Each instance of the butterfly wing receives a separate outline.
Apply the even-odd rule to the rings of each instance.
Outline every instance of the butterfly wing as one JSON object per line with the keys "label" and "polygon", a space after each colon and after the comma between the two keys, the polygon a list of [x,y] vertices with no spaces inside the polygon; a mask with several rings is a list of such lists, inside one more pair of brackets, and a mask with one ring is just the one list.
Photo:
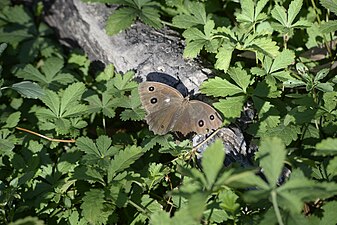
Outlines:
{"label": "butterfly wing", "polygon": [[156,134],[164,134],[170,131],[172,128],[174,126],[177,112],[180,111],[181,106],[184,99],[180,92],[173,88],[169,86],[162,83],[156,82],[144,82],[139,85],[139,91],[141,102],[147,113],[146,120],[149,126],[149,129],[153,131]]}
{"label": "butterfly wing", "polygon": [[197,100],[193,100],[186,103],[181,111],[183,112],[177,117],[174,127],[171,129],[174,131],[178,131],[185,135],[191,132],[195,132],[198,134],[206,134],[212,130],[217,129],[222,125],[222,121],[221,117],[217,111],[209,105],[203,102]]}

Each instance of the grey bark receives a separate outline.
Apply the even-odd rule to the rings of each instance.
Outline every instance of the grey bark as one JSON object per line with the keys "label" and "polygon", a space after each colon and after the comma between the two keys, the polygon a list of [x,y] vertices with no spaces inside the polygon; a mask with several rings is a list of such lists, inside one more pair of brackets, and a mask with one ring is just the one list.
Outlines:
{"label": "grey bark", "polygon": [[57,0],[52,3],[52,1],[47,1],[51,6],[47,12],[45,20],[50,26],[55,28],[59,34],[61,39],[75,41],[87,54],[91,60],[98,60],[102,62],[106,65],[112,63],[117,70],[124,73],[129,70],[136,70],[136,75],[144,79],[147,74],[151,72],[160,72],[169,74],[175,77],[179,76],[182,82],[190,89],[196,89],[206,77],[210,70],[204,69],[197,60],[187,60],[183,58],[183,52],[184,44],[178,33],[167,27],[157,30],[138,22],[125,31],[113,36],[108,36],[105,31],[105,27],[108,16],[112,13],[114,9],[108,7],[104,4],[96,3],[85,3],[79,0]]}

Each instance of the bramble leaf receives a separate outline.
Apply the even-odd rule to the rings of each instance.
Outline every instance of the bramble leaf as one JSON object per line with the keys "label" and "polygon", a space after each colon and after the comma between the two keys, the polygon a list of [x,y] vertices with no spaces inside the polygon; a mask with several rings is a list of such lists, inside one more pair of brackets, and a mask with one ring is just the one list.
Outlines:
{"label": "bramble leaf", "polygon": [[108,18],[106,26],[106,31],[108,35],[114,35],[130,27],[134,21],[135,21],[137,16],[137,12],[136,9],[127,7],[128,8],[121,8],[117,10]]}
{"label": "bramble leaf", "polygon": [[208,186],[208,190],[211,190],[212,187],[216,181],[217,178],[221,169],[224,165],[225,151],[224,147],[221,141],[220,140],[216,140],[213,144],[208,147],[203,154],[202,163],[201,162],[203,170],[203,171],[207,180]]}
{"label": "bramble leaf", "polygon": [[327,138],[316,144],[316,151],[313,153],[316,155],[320,155],[324,156],[329,155],[337,155],[337,138]]}
{"label": "bramble leaf", "polygon": [[256,155],[257,157],[260,161],[260,165],[263,169],[265,175],[268,182],[271,187],[276,187],[278,179],[281,173],[286,155],[286,151],[285,146],[280,138],[276,137],[273,137],[269,138],[265,138],[261,140],[261,144],[260,145],[259,150]]}
{"label": "bramble leaf", "polygon": [[127,168],[143,155],[145,153],[142,149],[142,148],[134,146],[128,146],[123,150],[119,151],[115,156],[113,160],[110,161],[110,163],[108,171],[108,182],[110,182],[117,173],[122,171]]}
{"label": "bramble leaf", "polygon": [[92,189],[86,192],[85,191],[85,196],[83,198],[83,203],[81,204],[82,214],[83,216],[89,223],[94,224],[106,224],[110,212],[108,212],[104,211],[104,202],[105,204],[104,195],[104,191],[102,190],[96,189]]}
{"label": "bramble leaf", "polygon": [[245,97],[243,96],[240,96],[236,97],[228,97],[225,99],[220,99],[219,102],[217,102],[213,104],[215,108],[219,110],[224,116],[227,119],[232,120],[232,119],[240,117],[241,112],[244,105]]}
{"label": "bramble leaf", "polygon": [[231,96],[239,93],[243,93],[243,90],[239,87],[235,85],[224,79],[218,78],[220,77],[215,77],[214,79],[210,79],[202,83],[201,87],[200,88],[201,92],[207,95],[207,96],[222,97]]}

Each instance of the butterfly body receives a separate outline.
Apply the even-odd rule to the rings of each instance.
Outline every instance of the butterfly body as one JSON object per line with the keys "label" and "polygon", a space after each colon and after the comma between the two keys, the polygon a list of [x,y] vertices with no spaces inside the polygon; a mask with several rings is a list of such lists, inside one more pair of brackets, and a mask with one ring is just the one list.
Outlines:
{"label": "butterfly body", "polygon": [[205,103],[197,100],[189,100],[189,96],[184,98],[179,91],[165,84],[157,82],[144,82],[139,85],[139,92],[141,101],[147,113],[146,120],[149,125],[149,129],[153,131],[156,134],[165,134],[171,131],[177,131],[185,135],[191,132],[195,132],[199,134],[203,134],[207,133],[212,129],[216,129],[220,127],[222,123],[221,117],[212,107]]}

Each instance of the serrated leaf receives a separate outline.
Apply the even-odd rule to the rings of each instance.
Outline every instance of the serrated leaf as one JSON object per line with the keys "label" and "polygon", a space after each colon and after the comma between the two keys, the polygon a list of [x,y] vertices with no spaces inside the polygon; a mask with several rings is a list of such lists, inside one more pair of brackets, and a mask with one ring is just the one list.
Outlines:
{"label": "serrated leaf", "polygon": [[220,99],[219,102],[214,103],[213,106],[217,109],[223,114],[226,119],[232,120],[232,119],[240,117],[241,112],[243,109],[245,98],[244,96],[240,96],[236,97],[228,97],[224,100],[225,99]]}
{"label": "serrated leaf", "polygon": [[200,22],[195,16],[191,15],[181,14],[183,15],[178,15],[174,17],[173,17],[172,21],[173,25],[174,25],[179,28],[186,29],[187,29],[193,26],[200,24]]}
{"label": "serrated leaf", "polygon": [[268,2],[268,0],[261,0],[257,2],[255,10],[255,18],[257,19],[259,16],[261,12]]}
{"label": "serrated leaf", "polygon": [[124,7],[126,8],[121,8],[115,11],[108,19],[108,20],[106,24],[106,31],[108,35],[113,35],[118,33],[130,27],[135,20],[137,15],[137,11],[135,9],[128,7]]}
{"label": "serrated leaf", "polygon": [[70,112],[75,106],[78,107],[82,107],[83,109],[83,106],[79,105],[75,105],[74,107],[74,103],[78,101],[84,92],[85,90],[85,85],[82,83],[78,82],[71,85],[66,88],[62,96],[60,108],[60,115],[63,116],[65,115],[63,114],[69,114],[69,110]]}
{"label": "serrated leaf", "polygon": [[119,91],[126,91],[131,90],[137,87],[138,86],[137,82],[131,80],[134,78],[134,73],[133,71],[129,71],[124,74],[116,74],[116,75],[107,85],[113,84]]}
{"label": "serrated leaf", "polygon": [[247,72],[241,68],[237,67],[232,67],[228,72],[228,73],[230,76],[235,82],[243,91],[245,94],[247,89],[251,81],[251,76],[247,74]]}
{"label": "serrated leaf", "polygon": [[216,57],[217,61],[216,59],[215,65],[214,65],[216,69],[224,70],[224,72],[228,72],[227,71],[230,65],[230,63],[234,49],[232,46],[228,45],[224,45],[218,49],[218,52],[215,57]]}
{"label": "serrated leaf", "polygon": [[329,178],[332,177],[336,176],[337,174],[337,156],[336,156],[330,160],[328,165],[327,168],[327,174]]}
{"label": "serrated leaf", "polygon": [[254,22],[255,18],[254,12],[255,6],[253,1],[251,0],[241,0],[240,3],[241,9],[241,13],[236,15],[238,21],[241,22]]}
{"label": "serrated leaf", "polygon": [[[325,225],[332,224],[337,224],[337,217],[335,215],[335,211],[337,207],[337,201],[336,200],[329,202],[325,202],[323,206],[322,205],[323,215],[319,224],[322,225],[327,224]],[[337,1],[336,4],[337,6]],[[337,9],[336,10],[337,12]]]}
{"label": "serrated leaf", "polygon": [[260,166],[261,166],[270,186],[272,187],[276,187],[278,179],[281,173],[285,159],[286,155],[286,151],[285,146],[281,139],[277,137],[273,137],[269,138],[265,138],[261,140],[261,144],[260,145],[259,150],[256,154],[257,158],[260,159]]}
{"label": "serrated leaf", "polygon": [[266,130],[268,131],[260,136],[265,137],[278,137],[282,139],[283,143],[287,144],[285,145],[287,146],[293,141],[297,139],[300,132],[300,127],[291,125],[285,126],[282,123],[278,125],[279,126]]}
{"label": "serrated leaf", "polygon": [[293,24],[293,22],[295,18],[298,14],[300,11],[302,7],[303,1],[301,0],[292,0],[289,6],[288,11],[288,23],[289,25]]}
{"label": "serrated leaf", "polygon": [[100,155],[99,151],[98,149],[94,143],[93,140],[87,137],[81,137],[76,140],[76,144],[79,149],[87,154],[92,154],[97,156],[98,158]]}
{"label": "serrated leaf", "polygon": [[322,33],[327,34],[333,32],[335,32],[337,29],[337,20],[332,20],[334,21],[327,21],[324,23],[320,24],[320,27],[319,28]]}
{"label": "serrated leaf", "polygon": [[337,1],[335,0],[320,0],[320,4],[326,8],[327,9],[331,11],[336,15],[337,15]]}
{"label": "serrated leaf", "polygon": [[123,111],[120,115],[121,120],[123,121],[130,120],[135,121],[139,121],[144,119],[146,114],[145,110],[140,108],[136,108],[134,109],[127,109]]}
{"label": "serrated leaf", "polygon": [[303,29],[311,27],[313,25],[310,21],[303,19],[301,19],[299,20],[293,24],[292,23],[291,28],[294,28]]}
{"label": "serrated leaf", "polygon": [[41,70],[46,76],[48,80],[52,80],[55,75],[63,68],[64,63],[62,59],[56,57],[52,57],[47,59],[46,60],[42,66],[41,65]]}
{"label": "serrated leaf", "polygon": [[0,135],[0,155],[5,156],[7,156],[11,158],[13,157],[15,153],[12,150],[14,149],[15,145],[14,141],[11,141],[7,139],[3,139]]}
{"label": "serrated leaf", "polygon": [[224,166],[225,150],[223,145],[221,141],[220,140],[216,140],[213,144],[208,147],[203,154],[202,160],[201,164],[202,164],[203,171],[205,174],[206,179],[208,184],[208,189],[209,191],[216,181],[218,174],[223,166]]}
{"label": "serrated leaf", "polygon": [[142,148],[134,146],[130,146],[118,152],[115,156],[113,160],[111,160],[108,172],[108,182],[110,182],[116,174],[117,173],[122,171],[127,168],[132,164],[145,153],[142,150]]}
{"label": "serrated leaf", "polygon": [[208,95],[206,96],[222,97],[231,96],[239,93],[243,93],[243,90],[239,87],[235,85],[224,79],[218,78],[220,77],[215,77],[214,79],[210,79],[202,83],[202,86],[201,84],[200,89],[202,93]]}
{"label": "serrated leaf", "polygon": [[202,25],[206,24],[207,20],[207,17],[204,4],[199,2],[188,1],[184,3],[187,4],[183,7],[186,8],[186,9],[183,14],[177,15],[172,19],[172,23],[179,28],[187,29],[193,26],[201,24]]}
{"label": "serrated leaf", "polygon": [[45,93],[46,94],[40,97],[40,98],[47,107],[54,113],[55,117],[59,117],[60,116],[59,112],[60,108],[60,100],[58,96],[55,92],[48,90],[46,90]]}
{"label": "serrated leaf", "polygon": [[159,11],[152,7],[145,7],[141,9],[141,14],[139,14],[139,16],[140,20],[144,22],[146,24],[153,27],[158,29],[162,27],[162,24],[160,18]]}
{"label": "serrated leaf", "polygon": [[260,52],[266,54],[271,57],[274,58],[279,54],[279,47],[275,44],[278,44],[270,38],[260,37],[262,38],[257,38],[253,40],[250,44],[245,47],[250,48],[251,48],[255,49]]}
{"label": "serrated leaf", "polygon": [[29,64],[22,68],[19,68],[15,71],[14,72],[15,76],[19,77],[17,78],[22,78],[26,80],[29,80],[39,82],[43,84],[47,84],[48,82],[45,76],[41,73],[33,66]]}
{"label": "serrated leaf", "polygon": [[313,153],[316,155],[320,155],[324,156],[329,155],[337,155],[337,138],[332,138],[328,137],[330,138],[325,139],[320,142],[316,144],[316,151]]}
{"label": "serrated leaf", "polygon": [[187,43],[185,48],[184,51],[183,56],[186,58],[194,58],[198,56],[200,52],[203,48],[204,46],[207,42],[206,40],[198,39],[200,40],[196,40]]}
{"label": "serrated leaf", "polygon": [[269,73],[272,73],[280,69],[282,69],[286,68],[293,63],[294,63],[295,57],[295,55],[293,51],[286,49],[285,49],[277,56],[275,58],[269,71]]}
{"label": "serrated leaf", "polygon": [[91,224],[106,224],[108,217],[107,213],[103,211],[104,207],[105,200],[104,199],[104,191],[102,190],[96,189],[92,189],[89,191],[85,192],[85,196],[82,199],[83,203],[81,205],[82,212],[82,216]]}
{"label": "serrated leaf", "polygon": [[276,6],[272,9],[271,14],[274,19],[275,19],[281,24],[285,27],[287,26],[287,17],[286,10],[282,7],[278,5],[274,5]]}
{"label": "serrated leaf", "polygon": [[5,123],[4,128],[12,128],[16,126],[17,126],[18,122],[19,123],[21,115],[21,112],[14,112],[16,113],[11,113],[6,120],[6,125]]}

